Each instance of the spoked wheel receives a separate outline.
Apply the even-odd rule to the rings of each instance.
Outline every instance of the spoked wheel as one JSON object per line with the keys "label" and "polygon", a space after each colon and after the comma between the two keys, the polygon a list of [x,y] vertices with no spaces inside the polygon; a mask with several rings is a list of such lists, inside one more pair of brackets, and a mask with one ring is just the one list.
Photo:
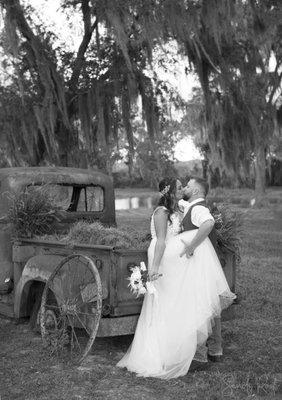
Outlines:
{"label": "spoked wheel", "polygon": [[[69,351],[72,361],[80,363],[90,351],[96,336],[98,330],[102,307],[102,287],[99,273],[92,259],[83,255],[75,254],[77,255],[71,255],[62,260],[50,276],[45,286],[42,296],[40,315],[41,335],[46,346],[50,346],[52,352],[56,352],[58,355],[63,354]],[[54,295],[50,297],[50,291]],[[56,304],[54,301],[54,296],[56,299]]]}

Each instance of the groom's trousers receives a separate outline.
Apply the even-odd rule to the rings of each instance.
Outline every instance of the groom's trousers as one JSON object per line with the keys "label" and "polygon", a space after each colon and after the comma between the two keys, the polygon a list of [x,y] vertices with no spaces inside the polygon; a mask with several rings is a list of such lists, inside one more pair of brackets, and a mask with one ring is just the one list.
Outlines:
{"label": "groom's trousers", "polygon": [[206,362],[207,360],[207,356],[208,354],[212,356],[219,356],[223,354],[222,349],[221,323],[221,318],[215,318],[214,321],[214,325],[212,329],[212,333],[211,334],[207,340],[207,342],[203,344],[198,346],[196,352],[194,356],[194,360],[202,362]]}

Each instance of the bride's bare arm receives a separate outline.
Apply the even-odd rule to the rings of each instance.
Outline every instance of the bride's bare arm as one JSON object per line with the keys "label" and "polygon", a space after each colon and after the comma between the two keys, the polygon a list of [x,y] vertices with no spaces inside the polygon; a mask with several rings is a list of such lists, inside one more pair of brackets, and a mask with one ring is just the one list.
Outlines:
{"label": "bride's bare arm", "polygon": [[152,266],[150,273],[150,275],[157,274],[158,272],[159,267],[166,245],[165,246],[165,241],[167,230],[168,213],[165,209],[160,209],[155,212],[154,217],[154,222],[156,233],[157,239],[155,247],[154,256]]}

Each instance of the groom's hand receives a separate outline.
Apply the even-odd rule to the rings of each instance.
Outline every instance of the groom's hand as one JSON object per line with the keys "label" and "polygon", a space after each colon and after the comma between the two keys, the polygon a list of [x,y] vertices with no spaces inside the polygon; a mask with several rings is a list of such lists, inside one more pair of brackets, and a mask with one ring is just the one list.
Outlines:
{"label": "groom's hand", "polygon": [[184,245],[185,246],[183,250],[180,254],[180,257],[183,257],[186,253],[186,257],[188,258],[192,257],[194,252],[194,248],[190,245],[186,245],[188,244],[186,243],[181,239],[181,240]]}

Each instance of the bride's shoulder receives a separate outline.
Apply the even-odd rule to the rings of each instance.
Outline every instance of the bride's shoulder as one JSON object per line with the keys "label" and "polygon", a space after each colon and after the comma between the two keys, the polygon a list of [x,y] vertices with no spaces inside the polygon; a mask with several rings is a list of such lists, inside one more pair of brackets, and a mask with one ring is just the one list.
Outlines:
{"label": "bride's shoulder", "polygon": [[157,215],[155,214],[162,215],[167,215],[168,213],[168,209],[164,206],[157,206],[154,210],[152,216]]}
{"label": "bride's shoulder", "polygon": [[164,206],[159,206],[155,208],[153,212],[153,214],[159,213],[162,214],[166,213],[166,214],[168,213],[168,209]]}

